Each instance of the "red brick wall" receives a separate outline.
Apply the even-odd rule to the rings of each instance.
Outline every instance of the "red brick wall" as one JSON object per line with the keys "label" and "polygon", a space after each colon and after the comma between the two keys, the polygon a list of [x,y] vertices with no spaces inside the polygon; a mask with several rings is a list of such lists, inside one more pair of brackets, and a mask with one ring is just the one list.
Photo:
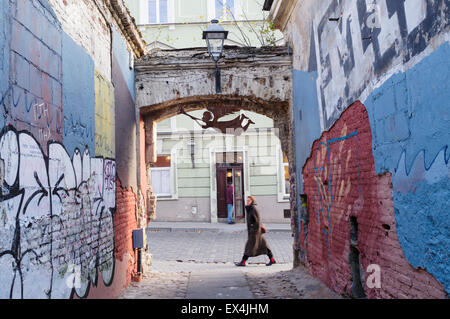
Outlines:
{"label": "red brick wall", "polygon": [[[108,299],[117,298],[130,283],[133,275],[137,272],[137,260],[132,247],[132,231],[137,228],[136,215],[136,196],[131,189],[122,188],[121,182],[117,178],[116,189],[116,211],[114,215],[115,248],[114,253],[115,259],[113,280],[111,286],[105,286],[101,277],[101,273],[99,271],[99,279],[96,285],[91,285],[87,298],[92,299]],[[73,298],[78,299],[75,293]]]}
{"label": "red brick wall", "polygon": [[[320,279],[337,292],[351,294],[352,280],[349,261],[350,245],[350,216],[356,217],[358,224],[358,241],[356,247],[360,253],[360,261],[364,274],[364,293],[370,298],[444,298],[445,293],[442,287],[432,276],[423,270],[417,270],[410,266],[404,256],[397,238],[395,217],[393,209],[392,186],[392,177],[389,173],[379,177],[375,171],[374,160],[372,152],[372,137],[367,110],[360,102],[356,102],[343,113],[338,121],[313,144],[311,155],[303,168],[304,190],[308,198],[308,211],[309,215],[308,234],[306,240],[302,225],[301,246],[307,253],[307,267],[312,274]],[[367,267],[371,264],[378,264],[381,269],[381,288],[370,288],[366,285],[368,278]]]}
{"label": "red brick wall", "polygon": [[[117,180],[116,203],[116,212],[114,216],[115,238],[115,254],[116,260],[123,261],[127,253],[133,256],[134,260],[136,261],[136,256],[134,256],[132,241],[132,230],[137,229],[136,212],[136,208],[137,198],[133,191],[122,187],[119,179]],[[132,275],[137,271],[137,267],[136,262],[130,264],[129,264],[126,275],[126,285],[130,284]]]}

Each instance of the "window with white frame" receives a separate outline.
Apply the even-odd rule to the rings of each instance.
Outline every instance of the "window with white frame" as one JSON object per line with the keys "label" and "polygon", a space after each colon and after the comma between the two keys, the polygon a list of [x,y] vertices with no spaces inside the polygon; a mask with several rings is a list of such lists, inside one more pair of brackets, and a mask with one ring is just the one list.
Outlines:
{"label": "window with white frame", "polygon": [[151,24],[161,24],[168,23],[168,0],[148,0],[148,23]]}
{"label": "window with white frame", "polygon": [[283,153],[283,164],[282,162],[283,168],[283,183],[284,197],[290,197],[290,181],[289,164],[287,156]]}
{"label": "window with white frame", "polygon": [[158,155],[157,158],[157,162],[153,164],[150,170],[151,177],[151,181],[154,193],[158,197],[172,197],[171,180],[171,157],[168,155]]}
{"label": "window with white frame", "polygon": [[232,20],[234,19],[235,9],[235,0],[215,0],[215,18],[219,19],[220,20]]}

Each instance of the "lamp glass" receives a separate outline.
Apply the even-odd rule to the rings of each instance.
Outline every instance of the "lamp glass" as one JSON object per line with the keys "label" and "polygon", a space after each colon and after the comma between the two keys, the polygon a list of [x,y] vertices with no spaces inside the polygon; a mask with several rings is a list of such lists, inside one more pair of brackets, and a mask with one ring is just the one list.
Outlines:
{"label": "lamp glass", "polygon": [[225,37],[223,33],[208,33],[207,37],[206,37],[209,53],[213,59],[213,60],[217,62],[221,56],[222,54],[224,43],[224,39]]}

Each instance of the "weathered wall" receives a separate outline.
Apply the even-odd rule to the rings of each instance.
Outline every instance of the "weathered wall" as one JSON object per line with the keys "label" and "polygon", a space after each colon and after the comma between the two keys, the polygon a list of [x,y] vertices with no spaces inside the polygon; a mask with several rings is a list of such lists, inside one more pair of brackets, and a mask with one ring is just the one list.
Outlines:
{"label": "weathered wall", "polygon": [[[359,274],[360,268],[353,270],[349,264],[351,258],[356,258],[364,273],[372,263],[381,267],[381,289],[370,289],[366,287],[365,294],[372,298],[441,298],[445,296],[440,284],[432,275],[421,269],[415,269],[407,261],[399,242],[400,233],[393,207],[392,192],[392,173],[378,175],[375,170],[375,160],[371,149],[372,137],[367,109],[358,101],[346,110],[335,124],[314,143],[311,155],[303,169],[305,193],[308,197],[309,212],[308,239],[301,242],[302,248],[306,249],[307,264],[311,272],[337,291],[356,295],[352,284],[356,281],[355,271]],[[356,218],[357,228],[357,237],[351,234],[351,217]],[[353,248],[359,251],[359,256],[355,255]]]}
{"label": "weathered wall", "polygon": [[[12,0],[0,2],[1,23],[0,28],[0,116],[1,120],[0,149],[0,298],[56,298],[117,296],[129,280],[134,261],[129,265],[131,250],[131,229],[136,228],[135,223],[122,221],[130,219],[136,221],[136,204],[131,205],[120,197],[116,206],[115,111],[113,80],[111,76],[112,39],[109,27],[118,23],[107,9],[107,1],[96,1]],[[81,275],[74,288],[68,282],[78,277],[73,275]],[[118,64],[129,65],[128,61],[119,56]],[[124,83],[129,83],[131,74],[126,74]],[[126,48],[128,41],[119,45]]]}
{"label": "weathered wall", "polygon": [[[447,1],[416,0],[396,1],[334,1],[299,1],[284,31],[293,47],[294,66],[293,77],[293,105],[297,170],[299,187],[308,197],[308,214],[299,215],[299,254],[312,272],[337,291],[352,293],[352,278],[350,269],[356,265],[353,258],[359,253],[362,273],[367,278],[371,274],[367,270],[369,263],[381,266],[381,289],[370,289],[363,280],[366,295],[370,297],[442,297],[450,291],[448,261],[450,247],[449,206],[449,158],[448,143],[450,135],[449,103],[450,51],[450,7]],[[357,250],[349,248],[350,234],[350,216],[355,216],[359,225]]]}
{"label": "weathered wall", "polygon": [[[144,113],[153,112],[166,102],[187,98],[215,95],[215,72],[214,63],[209,56],[206,48],[195,48],[191,49],[159,51],[144,57],[136,62],[136,90],[137,94],[136,99],[137,105]],[[222,78],[222,95],[240,96],[252,99],[259,99],[269,102],[283,102],[290,101],[291,95],[291,60],[288,47],[264,48],[250,48],[226,47],[223,53],[224,57],[219,61]]]}
{"label": "weathered wall", "polygon": [[137,136],[136,123],[136,111],[134,101],[135,92],[134,91],[134,70],[130,68],[127,62],[129,58],[129,52],[124,41],[116,30],[113,31],[113,46],[112,77],[114,85],[115,114],[116,122],[116,132],[120,132],[120,138],[115,138],[116,161],[117,165],[118,177],[124,187],[133,187],[134,190],[138,190],[136,173],[137,159],[136,140]]}

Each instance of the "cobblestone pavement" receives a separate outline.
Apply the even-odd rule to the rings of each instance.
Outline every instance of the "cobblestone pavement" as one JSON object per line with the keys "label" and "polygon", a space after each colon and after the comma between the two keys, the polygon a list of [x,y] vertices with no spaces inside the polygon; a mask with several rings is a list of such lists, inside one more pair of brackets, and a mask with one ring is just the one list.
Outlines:
{"label": "cobblestone pavement", "polygon": [[261,273],[249,271],[245,271],[245,275],[255,299],[341,299],[342,297],[338,294],[332,291],[323,283],[311,276],[305,268],[301,266],[296,268],[285,271],[280,271],[273,273]]}
{"label": "cobblestone pavement", "polygon": [[[161,260],[184,261],[182,262],[190,261],[207,263],[224,262],[237,262],[241,260],[247,238],[247,231],[233,231],[233,232],[217,230],[197,230],[185,231],[148,231],[148,240],[149,250],[154,259]],[[268,232],[265,236],[277,262],[282,263],[292,263],[293,259],[292,247],[293,239],[290,232]],[[249,259],[249,263],[266,263],[268,260],[267,256],[260,256]]]}
{"label": "cobblestone pavement", "polygon": [[261,256],[249,259],[247,267],[236,267],[233,263],[240,260],[247,236],[246,232],[200,231],[185,231],[154,231],[148,232],[149,249],[152,254],[152,271],[144,275],[144,279],[140,283],[133,282],[125,291],[120,298],[129,299],[200,299],[268,299],[341,298],[312,276],[303,267],[292,269],[292,238],[290,232],[273,232],[265,235],[274,253],[278,263],[266,268],[267,256]]}

